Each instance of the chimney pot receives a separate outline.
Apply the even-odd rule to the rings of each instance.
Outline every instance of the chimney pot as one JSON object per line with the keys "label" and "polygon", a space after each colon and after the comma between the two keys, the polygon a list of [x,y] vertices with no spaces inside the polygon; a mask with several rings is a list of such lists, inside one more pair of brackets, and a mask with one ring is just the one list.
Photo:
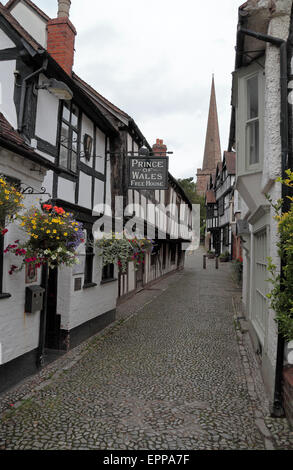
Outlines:
{"label": "chimney pot", "polygon": [[47,41],[47,51],[69,75],[71,75],[74,61],[74,47],[76,32],[75,28],[69,19],[69,13],[71,2],[71,0],[58,0],[58,17],[54,19],[49,20],[47,24],[47,30],[48,34]]}
{"label": "chimney pot", "polygon": [[162,139],[156,139],[156,144],[152,145],[154,146],[152,147],[154,156],[161,157],[166,157],[167,155],[167,146],[164,144]]}
{"label": "chimney pot", "polygon": [[63,17],[65,17],[69,18],[69,13],[71,4],[71,0],[58,0],[58,18]]}

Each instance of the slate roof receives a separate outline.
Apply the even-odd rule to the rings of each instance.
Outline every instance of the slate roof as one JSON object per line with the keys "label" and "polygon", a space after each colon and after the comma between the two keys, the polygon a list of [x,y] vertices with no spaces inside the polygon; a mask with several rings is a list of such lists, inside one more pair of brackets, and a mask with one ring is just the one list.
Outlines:
{"label": "slate roof", "polygon": [[225,152],[224,154],[224,158],[226,163],[226,167],[229,175],[234,175],[236,174],[236,153],[234,152]]}
{"label": "slate roof", "polygon": [[24,139],[11,125],[7,120],[4,115],[0,112],[0,136],[20,146],[22,146],[27,149],[32,150],[26,143]]}
{"label": "slate roof", "polygon": [[209,204],[214,204],[216,203],[216,199],[215,192],[212,190],[208,190],[206,193],[206,203]]}

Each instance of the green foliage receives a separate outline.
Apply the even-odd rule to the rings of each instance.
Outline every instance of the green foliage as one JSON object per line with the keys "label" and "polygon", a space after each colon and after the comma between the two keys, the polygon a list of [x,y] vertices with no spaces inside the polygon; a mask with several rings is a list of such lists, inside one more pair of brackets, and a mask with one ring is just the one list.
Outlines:
{"label": "green foliage", "polygon": [[[276,320],[278,324],[279,331],[287,341],[293,340],[293,198],[288,195],[288,199],[291,201],[289,210],[281,214],[282,200],[277,201],[277,204],[272,205],[276,213],[275,218],[278,222],[278,232],[279,236],[278,249],[279,255],[282,261],[282,266],[283,270],[282,275],[277,271],[277,266],[272,263],[272,259],[268,257],[268,270],[271,275],[270,281],[273,286],[272,290],[267,296],[270,300],[270,304],[276,313]],[[278,181],[293,189],[293,172],[287,169],[286,173],[288,177],[287,179],[278,178]]]}
{"label": "green foliage", "polygon": [[117,264],[123,274],[127,271],[128,263],[132,261],[134,264],[136,270],[140,264],[144,264],[146,252],[150,252],[153,248],[153,244],[152,240],[146,239],[129,238],[124,234],[120,237],[114,233],[109,237],[104,237],[96,242],[97,247],[100,249],[100,254],[103,258],[103,266],[110,264]]}
{"label": "green foliage", "polygon": [[16,216],[23,206],[22,202],[24,198],[22,194],[11,184],[7,181],[3,175],[0,175],[0,230],[3,236],[7,232],[7,228],[5,231],[5,221],[8,223],[12,221],[13,217]]}
{"label": "green foliage", "polygon": [[191,178],[179,179],[178,178],[178,182],[184,191],[186,195],[192,204],[196,204],[200,205],[200,219],[201,235],[205,235],[205,226],[206,214],[205,199],[204,197],[197,194],[196,185],[192,176]]}

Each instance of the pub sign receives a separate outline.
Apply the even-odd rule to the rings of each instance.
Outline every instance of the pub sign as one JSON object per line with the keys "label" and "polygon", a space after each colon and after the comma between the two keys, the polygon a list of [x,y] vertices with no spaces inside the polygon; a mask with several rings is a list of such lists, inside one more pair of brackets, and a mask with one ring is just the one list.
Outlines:
{"label": "pub sign", "polygon": [[168,190],[168,177],[169,157],[138,157],[129,157],[128,186],[129,189],[144,190]]}

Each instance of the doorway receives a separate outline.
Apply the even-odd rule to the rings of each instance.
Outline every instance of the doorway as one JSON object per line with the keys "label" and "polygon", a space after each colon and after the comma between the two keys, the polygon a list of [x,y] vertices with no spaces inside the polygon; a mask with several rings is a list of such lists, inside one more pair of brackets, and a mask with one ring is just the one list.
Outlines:
{"label": "doorway", "polygon": [[45,349],[53,349],[57,350],[60,349],[60,337],[61,315],[57,315],[57,299],[58,277],[58,267],[53,269],[49,269],[48,281],[47,304],[46,332],[45,345]]}

